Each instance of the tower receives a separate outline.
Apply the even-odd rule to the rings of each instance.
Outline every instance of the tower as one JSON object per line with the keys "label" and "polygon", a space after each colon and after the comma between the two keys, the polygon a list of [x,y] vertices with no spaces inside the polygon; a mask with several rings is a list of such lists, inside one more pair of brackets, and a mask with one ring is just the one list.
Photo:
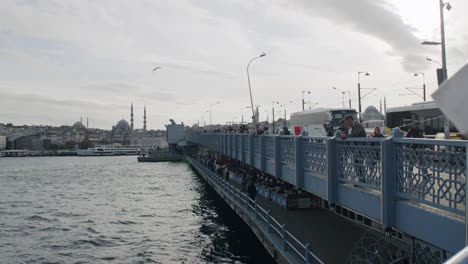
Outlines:
{"label": "tower", "polygon": [[146,124],[147,124],[146,117],[146,106],[144,106],[144,114],[143,121],[144,119],[143,124],[143,129],[145,133],[146,131],[146,127],[147,129]]}
{"label": "tower", "polygon": [[386,97],[384,97],[384,110],[386,114],[387,105],[386,102]]}
{"label": "tower", "polygon": [[130,124],[131,128],[132,132],[134,129],[134,120],[133,107],[133,103],[131,103],[131,117],[130,115],[131,119],[130,117],[131,125]]}

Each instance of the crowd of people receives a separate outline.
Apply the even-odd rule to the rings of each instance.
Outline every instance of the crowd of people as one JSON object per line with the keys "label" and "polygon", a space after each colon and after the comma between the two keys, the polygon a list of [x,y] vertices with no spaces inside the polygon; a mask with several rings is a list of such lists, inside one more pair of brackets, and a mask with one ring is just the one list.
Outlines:
{"label": "crowd of people", "polygon": [[256,200],[257,190],[257,186],[259,186],[269,190],[269,191],[284,195],[302,194],[304,192],[299,188],[297,188],[293,185],[258,169],[241,162],[238,160],[222,155],[217,155],[208,152],[206,153],[198,153],[195,157],[205,166],[214,172],[220,177],[224,177],[228,181],[236,179],[240,179],[240,187],[241,191],[246,192],[252,200]]}

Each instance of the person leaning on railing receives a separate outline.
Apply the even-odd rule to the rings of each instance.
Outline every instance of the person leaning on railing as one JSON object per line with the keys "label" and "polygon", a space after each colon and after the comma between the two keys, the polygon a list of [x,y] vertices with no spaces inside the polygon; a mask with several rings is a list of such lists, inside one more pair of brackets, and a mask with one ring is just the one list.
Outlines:
{"label": "person leaning on railing", "polygon": [[[348,128],[347,133],[341,133],[340,136],[341,139],[347,139],[348,137],[352,138],[367,137],[364,127],[357,121],[355,121],[352,115],[345,116],[346,125]],[[363,154],[359,151],[356,151],[353,153],[354,157],[354,167],[355,177],[361,182],[365,183],[365,179],[364,160]],[[360,145],[356,141],[355,144]]]}

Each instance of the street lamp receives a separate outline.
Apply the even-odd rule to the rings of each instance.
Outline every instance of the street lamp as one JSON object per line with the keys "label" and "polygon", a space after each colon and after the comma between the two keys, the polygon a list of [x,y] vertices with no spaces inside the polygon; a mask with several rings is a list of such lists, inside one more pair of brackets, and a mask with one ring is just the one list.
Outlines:
{"label": "street lamp", "polygon": [[365,76],[369,76],[370,74],[367,72],[358,72],[358,100],[359,112],[360,114],[362,109],[361,104],[361,95],[360,78],[360,74],[365,74]]}
{"label": "street lamp", "polygon": [[418,72],[413,74],[415,75],[413,76],[417,76],[422,75],[423,79],[423,101],[426,101],[426,90],[425,75],[423,72]]}
{"label": "street lamp", "polygon": [[212,124],[211,119],[212,121],[211,117],[212,119],[212,107],[215,105],[220,103],[221,102],[217,102],[210,105],[210,111],[209,109],[210,113],[210,127]]}
{"label": "street lamp", "polygon": [[337,90],[342,93],[342,100],[343,108],[345,108],[345,99],[344,99],[346,91],[349,95],[349,108],[351,108],[351,92],[349,90],[345,91],[342,90],[338,88],[334,87],[331,88]]}
{"label": "street lamp", "polygon": [[305,93],[311,94],[311,91],[302,91],[302,110],[305,110],[305,107],[304,94]]}
{"label": "street lamp", "polygon": [[254,125],[256,123],[254,110],[252,94],[251,89],[250,79],[249,72],[249,67],[253,60],[266,56],[266,55],[263,51],[263,53],[256,57],[252,58],[249,62],[247,66],[247,73],[249,89],[250,97],[252,112],[252,119]]}
{"label": "street lamp", "polygon": [[424,41],[420,44],[425,45],[441,45],[442,65],[441,63],[442,68],[441,81],[440,83],[446,80],[448,76],[447,74],[446,53],[445,33],[444,20],[444,8],[446,8],[448,12],[449,11],[450,11],[452,7],[449,2],[443,2],[443,0],[439,0],[440,18],[440,22],[441,40],[440,42],[432,41]]}
{"label": "street lamp", "polygon": [[[442,64],[441,74],[437,75],[442,77],[440,78],[439,79],[439,85],[448,78],[447,72],[446,53],[445,33],[444,22],[444,8],[446,8],[448,12],[449,11],[450,11],[452,7],[449,2],[443,2],[443,0],[439,0],[440,17],[440,21],[441,39],[440,43],[436,42],[425,41],[421,44],[426,45],[436,45],[440,44],[441,46]],[[449,121],[447,117],[445,117],[444,120],[444,129],[445,139],[448,139],[450,134],[449,127]]]}

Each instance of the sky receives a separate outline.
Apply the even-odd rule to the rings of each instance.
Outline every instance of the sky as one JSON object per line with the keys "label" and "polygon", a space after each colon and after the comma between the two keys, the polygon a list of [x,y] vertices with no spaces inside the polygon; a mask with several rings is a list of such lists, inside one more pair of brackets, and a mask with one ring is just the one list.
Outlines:
{"label": "sky", "polygon": [[[60,126],[89,118],[89,127],[109,129],[121,119],[130,120],[130,103],[134,104],[135,128],[143,127],[143,107],[147,108],[148,129],[163,129],[170,119],[189,125],[196,123],[221,124],[251,120],[250,101],[246,67],[250,60],[265,51],[266,56],[254,60],[249,67],[253,104],[259,106],[260,120],[271,119],[273,102],[278,101],[275,105],[275,116],[287,114],[300,110],[303,93],[308,106],[342,108],[342,94],[335,87],[345,92],[345,101],[351,95],[352,107],[357,109],[358,96],[357,92],[358,72],[369,72],[369,76],[359,75],[363,94],[377,88],[362,99],[363,110],[370,105],[378,106],[385,96],[388,107],[400,106],[422,101],[421,97],[409,94],[408,88],[422,96],[423,76],[414,76],[415,71],[424,73],[428,97],[437,89],[436,69],[441,61],[441,46],[424,46],[420,44],[423,40],[440,41],[439,0],[337,0],[319,1],[297,0],[177,0],[99,0],[0,0],[0,123]],[[447,53],[447,65],[449,77],[468,62],[468,0],[450,0],[451,11],[444,10]],[[435,61],[426,61],[427,56]],[[152,71],[158,65],[161,69]]]}

